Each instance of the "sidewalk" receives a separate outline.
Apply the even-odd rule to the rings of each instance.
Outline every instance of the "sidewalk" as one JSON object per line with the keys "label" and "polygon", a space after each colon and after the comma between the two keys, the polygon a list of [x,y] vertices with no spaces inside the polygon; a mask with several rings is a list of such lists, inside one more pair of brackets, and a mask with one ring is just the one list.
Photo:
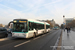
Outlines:
{"label": "sidewalk", "polygon": [[75,50],[75,32],[74,31],[70,31],[70,33],[68,35],[66,29],[64,33],[64,31],[62,31],[62,45],[61,50]]}

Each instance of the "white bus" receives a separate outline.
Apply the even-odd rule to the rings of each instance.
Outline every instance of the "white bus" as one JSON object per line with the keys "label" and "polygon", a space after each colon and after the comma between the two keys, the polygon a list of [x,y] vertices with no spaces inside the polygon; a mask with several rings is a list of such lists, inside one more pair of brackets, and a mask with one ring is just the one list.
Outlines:
{"label": "white bus", "polygon": [[26,19],[15,19],[11,22],[13,22],[12,35],[12,37],[27,38],[34,37],[40,34],[42,34],[50,31],[50,24],[49,24],[45,22],[41,22],[36,20]]}

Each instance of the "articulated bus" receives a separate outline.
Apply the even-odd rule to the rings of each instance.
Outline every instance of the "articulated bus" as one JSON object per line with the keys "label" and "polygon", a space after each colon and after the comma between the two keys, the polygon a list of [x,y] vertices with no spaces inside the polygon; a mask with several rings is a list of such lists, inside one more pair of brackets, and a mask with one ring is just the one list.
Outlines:
{"label": "articulated bus", "polygon": [[42,34],[50,31],[50,24],[49,24],[45,22],[41,22],[36,20],[26,19],[15,19],[11,22],[13,23],[12,33],[12,37],[27,38],[34,37],[40,34]]}

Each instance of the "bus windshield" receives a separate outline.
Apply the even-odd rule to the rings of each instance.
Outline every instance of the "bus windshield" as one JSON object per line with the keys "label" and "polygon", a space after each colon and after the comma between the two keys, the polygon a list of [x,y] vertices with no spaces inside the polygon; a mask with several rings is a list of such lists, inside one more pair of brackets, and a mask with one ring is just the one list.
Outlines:
{"label": "bus windshield", "polygon": [[13,32],[27,32],[27,23],[13,23]]}

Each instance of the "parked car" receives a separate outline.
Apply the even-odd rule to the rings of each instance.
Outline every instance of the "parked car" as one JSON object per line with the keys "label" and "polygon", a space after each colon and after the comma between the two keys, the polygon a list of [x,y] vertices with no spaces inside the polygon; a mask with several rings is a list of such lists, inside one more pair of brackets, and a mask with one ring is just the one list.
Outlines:
{"label": "parked car", "polygon": [[8,32],[6,28],[2,27],[0,27],[0,38],[5,37],[9,36],[8,35]]}

